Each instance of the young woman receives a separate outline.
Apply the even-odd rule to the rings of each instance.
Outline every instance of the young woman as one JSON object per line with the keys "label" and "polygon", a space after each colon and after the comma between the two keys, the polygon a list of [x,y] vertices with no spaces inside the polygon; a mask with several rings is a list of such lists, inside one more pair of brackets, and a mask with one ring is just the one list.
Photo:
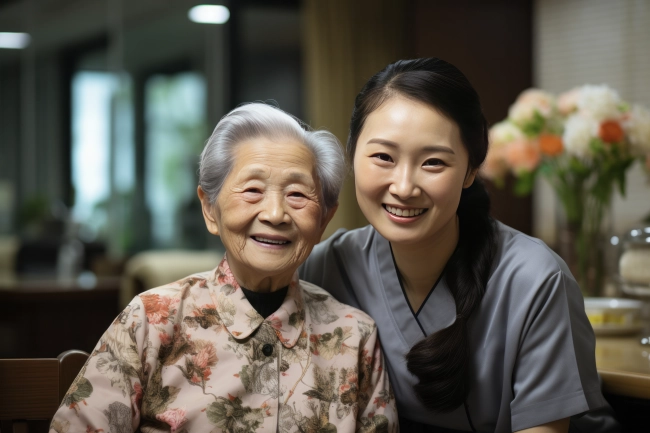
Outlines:
{"label": "young woman", "polygon": [[540,241],[492,220],[489,215],[489,196],[476,176],[488,149],[487,127],[477,94],[461,71],[440,59],[398,60],[371,78],[356,98],[346,150],[353,163],[358,204],[371,225],[358,230],[340,231],[316,247],[301,270],[301,277],[330,291],[339,301],[362,308],[376,320],[397,402],[401,431],[567,432],[571,417],[606,405],[599,386],[594,357],[594,335],[584,311],[582,295],[564,262]]}

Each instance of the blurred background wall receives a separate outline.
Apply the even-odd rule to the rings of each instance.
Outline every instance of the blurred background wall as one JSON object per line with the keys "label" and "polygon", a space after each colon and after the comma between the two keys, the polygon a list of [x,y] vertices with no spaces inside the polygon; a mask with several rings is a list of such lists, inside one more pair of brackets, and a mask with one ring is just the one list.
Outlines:
{"label": "blurred background wall", "polygon": [[[187,13],[196,1],[52,0],[9,0],[0,4],[0,31],[29,32],[32,42],[22,50],[0,49],[0,234],[17,236],[24,242],[38,241],[54,250],[61,237],[72,230],[88,245],[117,260],[143,250],[157,248],[219,248],[219,242],[205,233],[195,193],[197,156],[218,119],[230,109],[246,101],[271,101],[313,125],[333,130],[344,144],[353,100],[363,83],[384,65],[399,58],[436,55],[456,63],[478,87],[491,122],[501,118],[518,92],[532,84],[532,3],[525,1],[469,2],[400,0],[358,1],[330,0],[236,1],[222,3],[230,9],[230,20],[221,25],[191,23]],[[342,194],[340,211],[326,234],[340,227],[354,228],[366,224],[356,205],[351,180]],[[520,206],[495,213],[523,231],[531,232],[530,199],[523,199]]]}

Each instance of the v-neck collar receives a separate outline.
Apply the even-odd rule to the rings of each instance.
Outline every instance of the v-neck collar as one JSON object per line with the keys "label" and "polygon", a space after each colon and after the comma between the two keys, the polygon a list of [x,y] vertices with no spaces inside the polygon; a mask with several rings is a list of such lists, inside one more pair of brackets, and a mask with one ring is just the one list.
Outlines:
{"label": "v-neck collar", "polygon": [[408,346],[411,347],[423,338],[451,325],[456,320],[456,311],[454,299],[447,286],[444,278],[440,278],[420,307],[417,313],[413,311],[399,280],[397,267],[394,261],[389,241],[382,236],[375,230],[374,242],[375,256],[385,298],[394,322]]}

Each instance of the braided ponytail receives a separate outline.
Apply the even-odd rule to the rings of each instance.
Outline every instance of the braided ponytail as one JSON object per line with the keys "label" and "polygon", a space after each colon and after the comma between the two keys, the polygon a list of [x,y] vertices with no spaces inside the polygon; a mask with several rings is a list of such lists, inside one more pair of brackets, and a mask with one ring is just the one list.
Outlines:
{"label": "braided ponytail", "polygon": [[445,274],[446,282],[455,301],[457,315],[456,320],[452,325],[425,338],[416,344],[406,356],[408,369],[420,380],[415,387],[415,392],[427,408],[442,412],[450,412],[463,403],[469,390],[469,357],[470,349],[468,345],[467,322],[480,303],[486,288],[496,248],[496,229],[494,220],[489,216],[489,198],[483,184],[477,178],[473,185],[463,191],[457,213],[459,218],[459,236],[458,245],[447,264]]}

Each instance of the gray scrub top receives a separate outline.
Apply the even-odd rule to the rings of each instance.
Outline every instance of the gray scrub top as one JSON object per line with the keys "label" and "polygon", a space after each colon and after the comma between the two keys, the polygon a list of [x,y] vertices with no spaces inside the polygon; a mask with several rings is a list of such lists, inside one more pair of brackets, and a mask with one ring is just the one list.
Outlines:
{"label": "gray scrub top", "polygon": [[[468,322],[469,343],[471,352],[470,389],[466,404],[475,431],[512,432],[589,411],[606,405],[600,389],[595,362],[595,337],[584,310],[584,302],[578,286],[564,262],[542,242],[498,223],[498,250],[484,297]],[[453,323],[456,315],[455,302],[446,284],[445,278],[441,278],[418,312],[414,314],[400,286],[389,242],[370,226],[352,231],[339,230],[327,240],[317,245],[300,270],[300,277],[326,289],[340,301],[366,311],[376,322],[400,416],[418,422],[458,430],[472,431],[463,405],[448,414],[432,412],[422,405],[412,390],[418,379],[407,370],[404,355],[421,339]]]}

